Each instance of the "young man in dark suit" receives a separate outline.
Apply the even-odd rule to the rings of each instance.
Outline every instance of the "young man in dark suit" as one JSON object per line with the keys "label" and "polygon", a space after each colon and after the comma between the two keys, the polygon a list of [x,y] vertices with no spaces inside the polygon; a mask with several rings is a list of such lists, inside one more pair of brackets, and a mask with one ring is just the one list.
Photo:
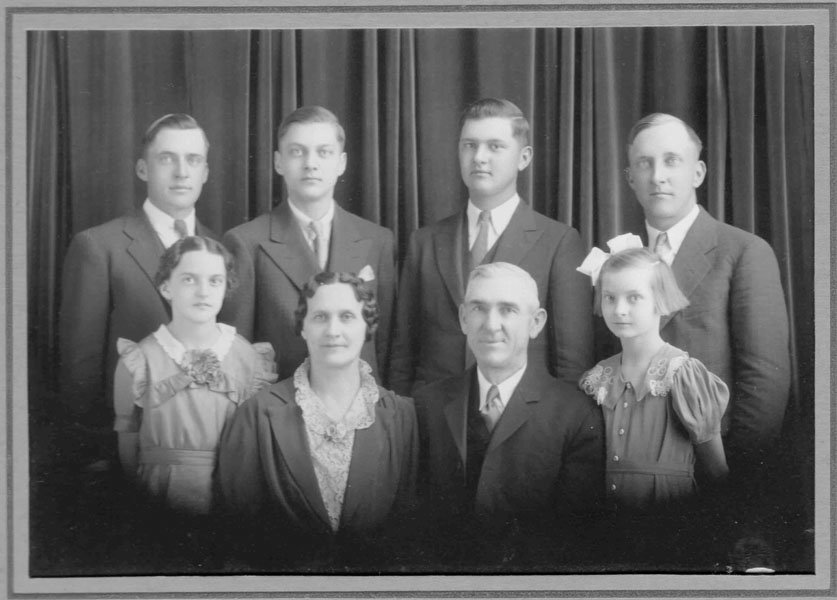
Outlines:
{"label": "young man in dark suit", "polygon": [[307,106],[298,109],[285,118],[278,129],[274,165],[276,172],[283,176],[289,197],[270,212],[228,231],[223,241],[236,257],[240,283],[218,318],[235,326],[240,334],[252,341],[269,341],[275,348],[279,379],[290,377],[308,353],[305,342],[295,334],[295,311],[302,286],[314,275],[324,270],[354,273],[371,284],[376,295],[380,317],[375,338],[364,345],[361,357],[370,364],[377,378],[384,382],[388,360],[390,327],[395,296],[394,238],[391,231],[345,211],[335,202],[333,194],[338,178],[346,169],[345,133],[335,115],[323,107]]}
{"label": "young man in dark suit", "polygon": [[577,231],[534,211],[517,194],[517,175],[530,164],[533,151],[528,139],[529,124],[518,107],[506,100],[482,99],[466,109],[460,122],[459,157],[462,178],[470,193],[466,206],[452,216],[413,233],[402,269],[389,384],[396,392],[407,395],[436,380],[458,374],[474,363],[457,320],[469,271],[481,263],[505,261],[522,267],[536,280],[540,295],[539,300],[549,316],[544,333],[533,340],[530,350],[530,362],[545,367],[555,377],[574,384],[592,362],[592,301],[589,284],[575,269],[586,255]]}
{"label": "young man in dark suit", "polygon": [[63,266],[61,307],[59,317],[60,373],[61,395],[80,430],[79,445],[89,447],[80,458],[96,470],[106,470],[109,462],[116,461],[116,438],[113,432],[112,381],[117,361],[116,338],[141,340],[170,318],[168,305],[152,282],[164,250],[185,235],[215,236],[196,220],[195,206],[209,172],[207,161],[209,143],[203,130],[190,115],[169,113],[152,123],[144,134],[140,158],[136,162],[136,175],[147,184],[147,198],[139,210],[78,233],[71,242]]}
{"label": "young man in dark suit", "polygon": [[[690,302],[688,307],[661,320],[662,339],[688,352],[725,381],[731,391],[729,405],[722,424],[723,441],[730,469],[729,483],[736,496],[728,503],[741,521],[773,520],[777,518],[768,505],[776,490],[769,477],[778,462],[775,450],[781,431],[790,388],[790,368],[788,315],[776,257],[769,245],[759,237],[715,219],[697,204],[696,190],[704,180],[707,166],[700,160],[701,140],[690,126],[670,114],[654,113],[637,122],[629,134],[627,179],[645,213],[648,244],[671,266],[680,287]],[[753,525],[752,531],[764,529]]]}
{"label": "young man in dark suit", "polygon": [[462,374],[427,385],[415,394],[421,444],[421,476],[429,542],[424,545],[439,568],[561,571],[573,568],[588,555],[583,536],[591,517],[596,515],[604,488],[604,451],[602,411],[576,388],[551,377],[543,365],[529,361],[528,347],[548,322],[546,311],[539,305],[537,284],[528,273],[513,264],[499,262],[477,266],[471,273],[459,315],[460,325],[477,363]]}

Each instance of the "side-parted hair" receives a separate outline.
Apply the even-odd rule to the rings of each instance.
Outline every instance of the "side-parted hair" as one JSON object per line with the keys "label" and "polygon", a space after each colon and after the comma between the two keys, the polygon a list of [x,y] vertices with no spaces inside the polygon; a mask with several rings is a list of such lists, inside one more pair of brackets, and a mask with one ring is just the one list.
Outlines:
{"label": "side-parted hair", "polygon": [[540,308],[537,283],[527,271],[516,265],[504,262],[495,262],[482,264],[474,268],[469,275],[464,300],[466,304],[468,300],[468,291],[472,282],[481,279],[501,278],[506,280],[509,287],[516,287],[522,291],[531,300],[533,310]]}
{"label": "side-parted hair", "polygon": [[528,146],[530,126],[522,111],[513,103],[505,99],[485,98],[472,103],[464,110],[460,118],[459,126],[460,132],[466,121],[497,117],[509,119],[512,126],[513,136],[520,141],[522,146]]}
{"label": "side-parted hair", "polygon": [[284,118],[277,129],[276,146],[277,150],[280,149],[281,141],[292,125],[296,124],[315,123],[327,123],[331,124],[335,127],[337,139],[342,150],[345,144],[345,132],[336,115],[329,110],[321,106],[313,105],[298,108]]}
{"label": "side-parted hair", "polygon": [[184,113],[172,113],[163,116],[156,120],[147,128],[141,140],[140,157],[145,158],[149,146],[153,143],[160,131],[167,129],[179,129],[183,130],[194,129],[200,130],[204,139],[207,153],[208,153],[210,144],[205,132],[203,129],[193,117]]}
{"label": "side-parted hair", "polygon": [[364,280],[359,278],[353,273],[323,271],[312,277],[307,281],[300,292],[298,305],[295,311],[295,331],[297,336],[301,335],[308,308],[308,299],[313,297],[320,286],[342,283],[352,287],[356,300],[362,303],[362,315],[367,326],[365,340],[370,341],[377,328],[379,317],[378,305],[373,291]]}
{"label": "side-parted hair", "polygon": [[607,274],[620,271],[629,268],[646,268],[652,271],[651,287],[654,295],[655,308],[660,315],[668,315],[683,309],[689,305],[689,301],[681,291],[672,270],[658,255],[647,248],[631,248],[612,254],[604,263],[599,273],[598,284],[595,288],[595,296],[594,313],[602,316],[602,289],[604,278]]}
{"label": "side-parted hair", "polygon": [[640,132],[649,128],[671,122],[675,122],[682,125],[696,148],[698,158],[703,150],[703,144],[700,138],[691,126],[681,119],[673,115],[665,113],[652,113],[642,118],[634,124],[629,133],[626,146],[626,150],[630,155],[630,150],[633,143]]}
{"label": "side-parted hair", "polygon": [[172,273],[186,253],[196,251],[205,251],[222,257],[226,271],[226,287],[225,296],[228,297],[239,284],[235,260],[233,256],[222,243],[210,238],[201,236],[188,236],[177,241],[165,251],[161,257],[158,269],[154,278],[154,285],[158,288],[171,277]]}

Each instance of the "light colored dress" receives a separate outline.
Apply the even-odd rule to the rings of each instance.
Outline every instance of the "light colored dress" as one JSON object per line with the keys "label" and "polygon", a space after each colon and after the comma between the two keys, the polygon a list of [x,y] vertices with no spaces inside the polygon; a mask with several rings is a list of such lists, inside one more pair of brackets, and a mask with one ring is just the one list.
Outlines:
{"label": "light colored dress", "polygon": [[631,509],[648,509],[690,497],[698,491],[694,477],[695,454],[693,445],[707,442],[720,435],[721,420],[729,400],[728,388],[721,379],[709,371],[699,360],[689,357],[688,353],[666,344],[653,358],[639,389],[623,378],[621,371],[621,353],[602,361],[581,377],[580,388],[602,405],[606,434],[606,489],[608,504]]}
{"label": "light colored dress", "polygon": [[[139,432],[139,458],[138,477],[152,497],[161,501],[171,508],[193,514],[206,514],[211,510],[212,478],[220,436],[225,423],[237,406],[265,385],[276,381],[274,351],[269,343],[250,344],[228,325],[218,324],[221,333],[215,344],[207,350],[189,351],[173,336],[165,325],[138,343],[120,338],[116,344],[120,355],[114,392],[115,430],[119,432]],[[121,385],[128,379],[131,385]]]}

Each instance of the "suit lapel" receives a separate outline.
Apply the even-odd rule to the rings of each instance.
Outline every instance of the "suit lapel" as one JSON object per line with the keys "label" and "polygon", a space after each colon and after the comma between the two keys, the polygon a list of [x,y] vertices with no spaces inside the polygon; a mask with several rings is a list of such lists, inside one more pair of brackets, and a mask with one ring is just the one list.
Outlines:
{"label": "suit lapel", "polygon": [[466,219],[465,211],[461,211],[459,218],[445,221],[439,231],[434,234],[434,249],[438,270],[452,300],[457,307],[461,304],[464,296],[464,281],[462,264],[463,232],[463,220]]}
{"label": "suit lapel", "polygon": [[380,491],[378,484],[378,476],[387,471],[381,463],[386,457],[382,447],[382,441],[387,439],[387,431],[394,415],[392,409],[382,408],[379,403],[376,407],[375,421],[369,428],[356,430],[353,445],[346,492],[344,498],[340,522],[341,529],[353,523],[359,511],[363,511],[375,505],[375,494]]}
{"label": "suit lapel", "polygon": [[513,264],[520,264],[522,260],[534,245],[543,233],[536,225],[532,209],[521,199],[508,225],[499,239],[496,253],[494,257],[494,262],[507,262]]}
{"label": "suit lapel", "polygon": [[475,367],[472,367],[453,385],[447,391],[443,411],[450,432],[458,451],[462,464],[466,465],[466,445],[467,411],[470,389],[475,379]]}
{"label": "suit lapel", "polygon": [[159,265],[160,258],[165,250],[160,240],[144,213],[139,213],[127,218],[123,231],[130,240],[127,247],[128,254],[133,258],[152,284]]}
{"label": "suit lapel", "polygon": [[282,451],[282,456],[292,477],[304,496],[312,513],[331,531],[330,521],[319,488],[311,458],[301,410],[290,398],[294,393],[292,386],[272,392],[282,402],[270,407],[269,416],[275,441]]}
{"label": "suit lapel", "polygon": [[320,270],[316,261],[288,205],[288,201],[284,200],[270,215],[270,241],[261,243],[262,248],[280,270],[284,272],[297,289],[301,289],[308,280]]}
{"label": "suit lapel", "polygon": [[[716,224],[713,218],[701,207],[699,215],[687,233],[678,251],[672,264],[672,269],[675,275],[679,286],[684,295],[689,298],[704,278],[712,268],[712,261],[706,256],[716,248],[718,240]],[[661,328],[668,324],[674,315],[663,316],[661,320]]]}
{"label": "suit lapel", "polygon": [[492,451],[501,445],[527,421],[530,413],[530,405],[540,400],[539,387],[533,373],[532,366],[527,366],[523,377],[508,402],[492,433],[486,453],[486,460]]}
{"label": "suit lapel", "polygon": [[348,272],[357,274],[366,266],[372,243],[372,240],[361,235],[351,221],[347,212],[336,204],[332,228],[328,267],[331,272]]}

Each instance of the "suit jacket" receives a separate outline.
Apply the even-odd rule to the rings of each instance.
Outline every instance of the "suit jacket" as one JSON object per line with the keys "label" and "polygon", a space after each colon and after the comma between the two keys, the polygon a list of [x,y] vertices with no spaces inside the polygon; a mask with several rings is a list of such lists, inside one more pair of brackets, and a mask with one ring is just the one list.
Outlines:
{"label": "suit jacket", "polygon": [[[89,425],[112,429],[113,423],[112,393],[113,377],[118,358],[116,338],[139,341],[170,320],[170,308],[152,282],[165,248],[141,208],[133,213],[83,231],[73,237],[65,258],[62,277],[62,297],[59,315],[59,336],[62,394],[74,413],[85,416],[84,421]],[[198,222],[196,234],[215,238],[214,234]]]}
{"label": "suit jacket", "polygon": [[759,237],[716,220],[701,207],[699,216],[688,232],[672,264],[679,286],[691,303],[687,308],[662,319],[661,332],[663,339],[702,361],[709,370],[721,377],[731,390],[730,402],[724,419],[725,445],[731,468],[743,462],[751,464],[773,445],[780,433],[789,393],[790,375],[788,316],[776,258],[770,246]]}
{"label": "suit jacket", "polygon": [[373,426],[356,430],[338,536],[333,535],[311,458],[302,411],[296,402],[292,377],[262,390],[242,405],[234,414],[222,434],[216,478],[220,504],[236,528],[253,526],[255,539],[242,535],[240,530],[235,535],[262,556],[257,563],[273,564],[273,568],[296,565],[303,566],[315,555],[324,556],[327,564],[335,560],[334,549],[344,546],[343,559],[353,562],[374,559],[370,556],[346,556],[354,552],[374,552],[372,544],[358,549],[357,542],[366,539],[374,539],[398,522],[398,518],[408,514],[415,504],[415,485],[418,460],[418,434],[412,402],[380,388]]}
{"label": "suit jacket", "polygon": [[[464,210],[435,224],[416,231],[411,238],[402,271],[390,369],[390,384],[396,392],[408,395],[426,384],[458,374],[474,363],[459,323],[458,308],[464,298],[466,275],[463,271],[462,258],[467,217]],[[584,250],[577,232],[570,227],[541,215],[521,201],[510,222],[497,243],[493,262],[509,262],[526,270],[537,282],[540,303],[548,313],[547,326],[529,346],[529,361],[547,368],[552,375],[574,385],[580,376],[592,363],[592,298],[589,280],[575,270],[584,259]]]}
{"label": "suit jacket", "polygon": [[[251,341],[269,341],[275,349],[279,378],[291,377],[307,355],[306,343],[295,331],[295,313],[301,289],[308,280],[321,270],[288,204],[285,200],[269,213],[232,229],[225,234],[224,243],[236,257],[240,285],[222,309],[220,320],[234,325],[239,332]],[[390,326],[395,298],[395,267],[393,235],[391,231],[361,218],[335,205],[327,270],[359,273],[366,265],[372,268],[375,278],[370,284],[375,292],[379,310],[378,327],[373,339],[365,344],[361,355],[370,365],[380,381],[384,381],[388,362]]]}
{"label": "suit jacket", "polygon": [[[421,442],[421,486],[428,517],[423,521],[435,524],[455,545],[456,539],[483,538],[489,529],[502,538],[522,533],[525,545],[541,550],[558,540],[568,544],[570,539],[556,533],[573,531],[599,508],[604,488],[604,428],[601,410],[578,390],[551,377],[545,371],[530,364],[491,434],[478,481],[475,500],[470,502],[466,485],[467,427],[468,400],[473,386],[478,386],[475,366],[459,376],[428,385],[417,392],[415,399]],[[487,523],[489,527],[476,527],[476,535],[463,531],[463,527],[472,526],[471,512],[479,523]],[[531,536],[536,536],[544,542],[533,545]]]}

